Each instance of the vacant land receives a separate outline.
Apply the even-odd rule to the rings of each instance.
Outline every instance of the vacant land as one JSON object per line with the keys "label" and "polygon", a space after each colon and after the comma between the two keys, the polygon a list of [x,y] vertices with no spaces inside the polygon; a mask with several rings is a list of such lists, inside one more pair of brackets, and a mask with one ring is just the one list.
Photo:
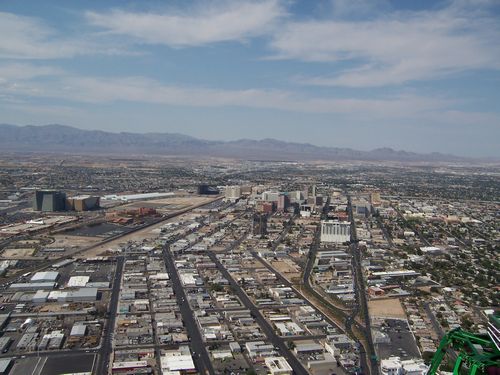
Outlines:
{"label": "vacant land", "polygon": [[405,319],[406,315],[400,302],[399,299],[381,299],[369,301],[368,305],[371,316],[376,317],[383,317],[401,319]]}
{"label": "vacant land", "polygon": [[13,248],[9,249],[5,249],[2,254],[3,259],[4,258],[13,259],[18,259],[29,258],[33,256],[35,252],[35,248],[17,248],[11,249]]}

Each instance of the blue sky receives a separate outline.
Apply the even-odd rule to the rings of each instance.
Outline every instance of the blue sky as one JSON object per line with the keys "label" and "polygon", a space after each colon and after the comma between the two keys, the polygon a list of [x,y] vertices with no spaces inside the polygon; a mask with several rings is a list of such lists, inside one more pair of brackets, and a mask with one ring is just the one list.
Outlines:
{"label": "blue sky", "polygon": [[174,1],[15,1],[0,4],[0,122],[20,125],[58,123],[86,129],[140,132],[177,132],[208,139],[273,138],[324,146],[349,147],[364,150],[385,147],[421,152],[442,152],[468,156],[500,156],[500,2],[495,0],[398,1],[364,0],[302,1],[297,0],[225,1]]}

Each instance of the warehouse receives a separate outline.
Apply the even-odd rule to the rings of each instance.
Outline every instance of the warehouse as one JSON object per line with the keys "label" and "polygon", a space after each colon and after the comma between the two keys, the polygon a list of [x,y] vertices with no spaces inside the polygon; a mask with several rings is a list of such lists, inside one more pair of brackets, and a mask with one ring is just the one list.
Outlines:
{"label": "warehouse", "polygon": [[35,303],[44,303],[46,302],[49,295],[49,292],[43,291],[44,290],[39,290],[33,295],[32,300],[32,302]]}
{"label": "warehouse", "polygon": [[75,323],[72,328],[70,334],[70,336],[81,337],[85,336],[87,332],[87,326],[82,324],[78,322],[79,323]]}
{"label": "warehouse", "polygon": [[4,358],[0,359],[0,375],[8,374],[14,362],[11,358]]}
{"label": "warehouse", "polygon": [[88,282],[89,282],[90,278],[89,276],[73,276],[72,278],[71,276],[67,284],[67,287],[71,288],[72,287],[85,287]]}
{"label": "warehouse", "polygon": [[77,290],[65,291],[54,291],[49,294],[48,299],[49,300],[60,302],[93,302],[97,300],[97,296],[98,288],[81,288]]}
{"label": "warehouse", "polygon": [[80,289],[73,291],[68,291],[62,302],[92,302],[97,300],[97,292],[98,292],[97,288],[80,288]]}
{"label": "warehouse", "polygon": [[54,288],[55,284],[54,282],[31,282],[29,283],[15,283],[10,285],[9,289],[16,290],[50,290]]}
{"label": "warehouse", "polygon": [[54,282],[58,279],[59,275],[59,273],[54,271],[47,271],[43,272],[38,272],[36,273],[32,276],[30,281],[33,283],[38,282]]}

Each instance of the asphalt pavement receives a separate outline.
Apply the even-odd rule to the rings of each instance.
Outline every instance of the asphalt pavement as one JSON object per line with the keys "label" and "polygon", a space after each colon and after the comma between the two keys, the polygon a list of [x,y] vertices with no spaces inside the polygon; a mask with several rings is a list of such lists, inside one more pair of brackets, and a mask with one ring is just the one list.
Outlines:
{"label": "asphalt pavement", "polygon": [[[352,252],[353,269],[355,280],[355,288],[357,305],[355,309],[356,315],[360,309],[363,313],[363,319],[365,323],[364,333],[368,348],[365,348],[371,362],[370,371],[371,369],[371,375],[379,375],[379,368],[371,332],[371,323],[366,295],[365,284],[361,264],[361,257],[357,239],[355,221],[353,216],[351,200],[350,196],[348,194],[348,206],[347,206],[349,218],[351,225],[351,243],[350,248]],[[354,316],[352,316],[352,317],[354,321]]]}
{"label": "asphalt pavement", "polygon": [[281,354],[292,368],[295,374],[300,375],[310,374],[308,372],[296,357],[293,355],[283,339],[279,337],[271,326],[258,309],[249,298],[238,283],[234,279],[227,270],[220,262],[213,252],[209,251],[207,253],[212,261],[214,262],[221,273],[229,282],[238,297],[245,306],[251,313],[254,318],[266,335],[268,340],[276,347],[278,347]]}
{"label": "asphalt pavement", "polygon": [[198,329],[194,316],[194,314],[188,302],[181,282],[174,264],[174,261],[168,247],[164,247],[163,253],[165,264],[171,280],[173,289],[177,300],[178,306],[183,318],[184,324],[191,342],[191,346],[193,350],[193,360],[198,370],[201,374],[206,374],[207,370],[210,375],[215,375],[215,372],[202,338],[201,334]]}
{"label": "asphalt pavement", "polygon": [[112,341],[114,330],[118,306],[119,294],[120,293],[124,262],[124,256],[120,256],[115,259],[117,259],[116,270],[113,283],[112,292],[109,305],[108,318],[107,323],[104,327],[104,338],[102,342],[101,349],[97,363],[95,373],[100,375],[109,373],[110,358],[113,350]]}

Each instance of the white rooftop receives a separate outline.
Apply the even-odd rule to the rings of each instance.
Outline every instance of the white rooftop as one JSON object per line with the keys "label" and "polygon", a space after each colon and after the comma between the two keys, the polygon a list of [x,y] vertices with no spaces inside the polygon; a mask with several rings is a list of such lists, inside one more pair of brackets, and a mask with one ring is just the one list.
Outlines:
{"label": "white rooftop", "polygon": [[84,287],[89,282],[90,278],[89,276],[72,276],[69,280],[67,284],[67,287]]}
{"label": "white rooftop", "polygon": [[31,278],[31,282],[50,281],[54,281],[58,278],[59,274],[58,272],[50,271],[46,271],[44,272],[38,272],[34,274]]}

